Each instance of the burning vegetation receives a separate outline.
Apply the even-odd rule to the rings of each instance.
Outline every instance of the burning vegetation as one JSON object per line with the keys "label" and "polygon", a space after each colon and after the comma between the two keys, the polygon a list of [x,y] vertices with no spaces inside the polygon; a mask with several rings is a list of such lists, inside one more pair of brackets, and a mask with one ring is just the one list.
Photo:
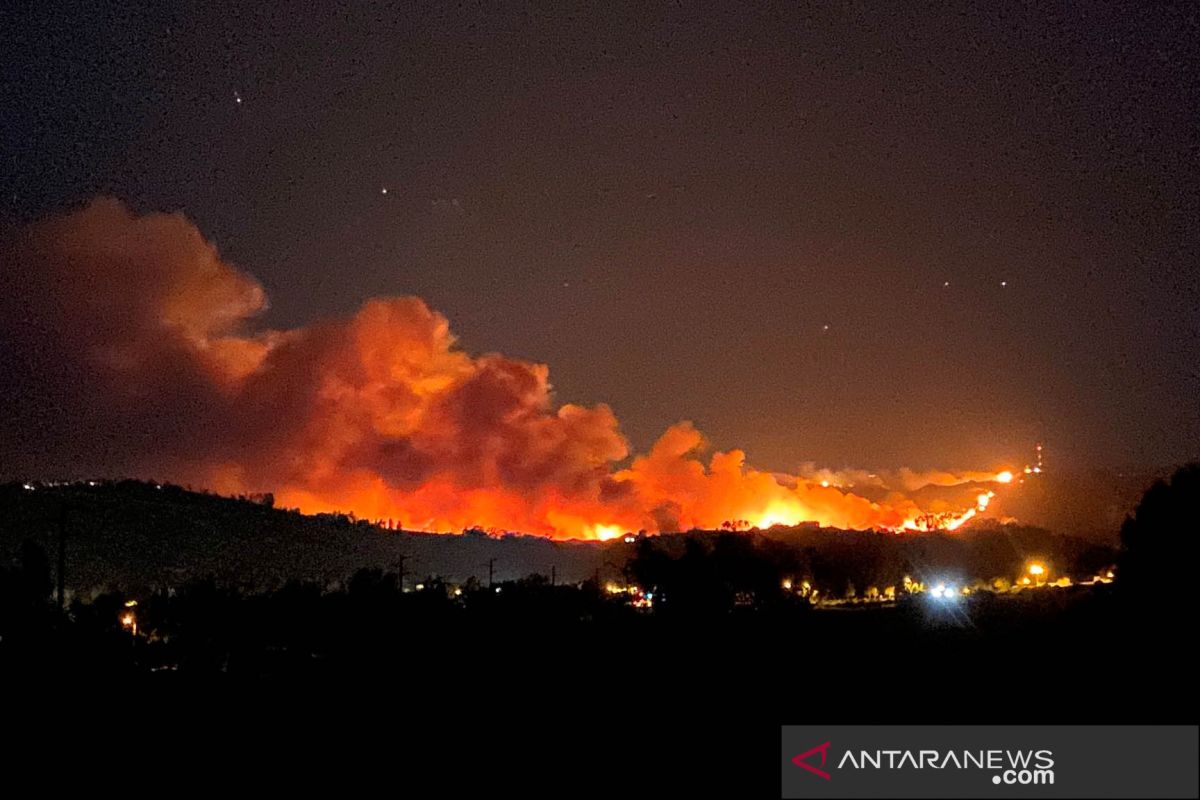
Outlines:
{"label": "burning vegetation", "polygon": [[[251,321],[268,306],[265,290],[253,278],[225,262],[189,220],[178,214],[136,215],[115,199],[101,199],[80,210],[27,228],[4,244],[0,311],[5,339],[13,343],[4,372],[16,380],[0,401],[6,421],[0,438],[12,477],[122,474],[159,477],[231,494],[273,492],[278,504],[311,513],[343,510],[410,530],[503,529],[560,538],[609,539],[628,531],[668,532],[694,529],[757,528],[813,522],[842,529],[955,530],[990,507],[996,488],[1013,480],[1012,471],[859,473],[805,467],[788,476],[755,469],[740,449],[712,453],[701,432],[686,420],[668,428],[646,454],[633,455],[611,408],[555,402],[547,366],[494,354],[471,355],[458,348],[447,319],[415,297],[372,298],[351,316],[287,330],[256,329]],[[917,499],[914,494],[931,486],[946,490]]]}

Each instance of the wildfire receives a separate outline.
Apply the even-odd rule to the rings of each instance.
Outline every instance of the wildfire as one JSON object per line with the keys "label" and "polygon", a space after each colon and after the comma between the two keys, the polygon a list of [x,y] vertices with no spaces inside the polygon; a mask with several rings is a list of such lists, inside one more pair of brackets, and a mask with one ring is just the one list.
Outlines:
{"label": "wildfire", "polygon": [[596,525],[593,530],[593,538],[603,541],[607,541],[621,536],[624,532],[619,526],[605,525]]}
{"label": "wildfire", "polygon": [[[254,278],[225,262],[182,215],[135,215],[115,200],[100,200],[76,212],[34,225],[13,248],[1,274],[21,274],[24,280],[0,297],[15,310],[0,317],[29,323],[0,333],[19,346],[35,330],[40,338],[28,346],[80,388],[73,396],[63,385],[39,384],[37,374],[7,393],[29,408],[52,408],[73,427],[45,441],[74,443],[70,430],[104,431],[105,451],[119,452],[134,472],[233,494],[273,492],[277,504],[310,513],[341,511],[409,530],[450,531],[473,529],[515,531],[559,538],[615,539],[627,531],[736,530],[815,522],[828,527],[898,531],[955,530],[989,508],[992,490],[959,502],[912,499],[924,487],[975,492],[980,485],[1011,483],[1014,472],[833,471],[804,464],[792,475],[753,468],[741,450],[714,451],[689,421],[673,425],[643,454],[633,456],[610,407],[555,403],[547,366],[494,354],[475,356],[459,349],[447,319],[416,297],[373,298],[350,316],[289,330],[255,330],[252,319],[267,307],[266,293]],[[46,420],[35,426],[9,425],[0,446],[7,452],[41,452],[42,447],[8,446],[27,429],[45,432]],[[60,463],[104,472],[108,463],[81,464],[64,450]],[[0,406],[6,419],[20,411]]]}

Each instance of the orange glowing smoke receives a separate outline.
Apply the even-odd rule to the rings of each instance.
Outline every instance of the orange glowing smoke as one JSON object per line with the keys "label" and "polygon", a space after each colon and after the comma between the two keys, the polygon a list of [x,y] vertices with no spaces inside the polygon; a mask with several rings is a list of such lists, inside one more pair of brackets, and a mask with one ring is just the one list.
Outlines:
{"label": "orange glowing smoke", "polygon": [[[414,296],[368,300],[354,315],[285,331],[254,330],[249,323],[268,303],[257,281],[226,263],[188,220],[179,215],[134,215],[116,200],[106,199],[27,229],[4,247],[3,319],[20,321],[2,331],[24,354],[0,444],[7,453],[33,454],[20,467],[32,474],[76,470],[94,474],[120,472],[204,486],[226,494],[273,491],[279,504],[307,512],[351,511],[363,519],[397,519],[407,529],[452,531],[474,526],[562,537],[611,539],[628,530],[668,531],[719,527],[734,520],[756,527],[812,521],[840,528],[955,529],[987,508],[992,491],[967,508],[922,508],[906,494],[924,487],[1012,481],[1011,472],[877,474],[804,468],[792,476],[747,467],[742,450],[710,453],[700,432],[686,421],[670,427],[646,454],[633,457],[610,407],[554,403],[547,366],[491,354],[472,356],[457,348],[447,320]],[[868,500],[850,487],[869,487],[879,496]]]}

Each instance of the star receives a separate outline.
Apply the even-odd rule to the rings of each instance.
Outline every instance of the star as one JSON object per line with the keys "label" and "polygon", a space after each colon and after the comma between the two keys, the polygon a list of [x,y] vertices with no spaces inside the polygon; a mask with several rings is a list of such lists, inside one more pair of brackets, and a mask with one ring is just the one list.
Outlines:
{"label": "star", "polygon": [[830,328],[830,324],[825,324],[821,327],[823,332],[828,332]]}
{"label": "star", "polygon": [[236,104],[241,105],[243,101],[243,99],[240,94],[236,89],[233,93]]}
{"label": "star", "polygon": [[388,193],[388,189],[386,187],[382,187],[380,191],[382,195],[386,195]]}
{"label": "star", "polygon": [[944,289],[945,288],[950,286],[950,282],[949,281],[945,281],[943,284]]}
{"label": "star", "polygon": [[1000,284],[1001,287],[1007,287],[1007,281],[1001,281]]}

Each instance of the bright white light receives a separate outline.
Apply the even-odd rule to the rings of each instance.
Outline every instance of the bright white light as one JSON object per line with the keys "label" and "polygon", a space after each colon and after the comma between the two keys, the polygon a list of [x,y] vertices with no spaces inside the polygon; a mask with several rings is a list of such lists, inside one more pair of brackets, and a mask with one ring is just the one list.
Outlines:
{"label": "bright white light", "polygon": [[932,596],[936,598],[942,598],[945,592],[945,587],[941,584],[937,584],[931,591]]}

